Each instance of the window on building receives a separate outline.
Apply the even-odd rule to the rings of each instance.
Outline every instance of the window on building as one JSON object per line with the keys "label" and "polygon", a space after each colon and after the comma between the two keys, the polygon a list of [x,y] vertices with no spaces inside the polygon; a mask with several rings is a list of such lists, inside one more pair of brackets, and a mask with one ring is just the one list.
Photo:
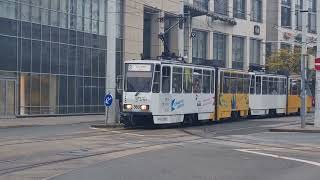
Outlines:
{"label": "window on building", "polygon": [[233,64],[232,67],[236,69],[241,69],[243,68],[244,56],[244,38],[242,37],[233,37],[232,40],[232,60]]}
{"label": "window on building", "polygon": [[302,11],[303,7],[303,0],[296,0],[296,10],[295,14],[296,24],[296,30],[300,30],[301,32],[302,28],[302,23],[301,25],[302,20],[302,16],[300,12],[301,9]]}
{"label": "window on building", "polygon": [[260,22],[262,22],[262,0],[251,0],[251,21]]}
{"label": "window on building", "polygon": [[308,12],[308,31],[312,33],[316,33],[317,29],[316,31],[316,0],[308,0],[309,11]]}
{"label": "window on building", "polygon": [[218,14],[225,15],[227,16],[229,11],[228,9],[229,7],[228,3],[229,5],[229,0],[214,0],[214,12]]}
{"label": "window on building", "polygon": [[213,60],[218,61],[223,63],[218,63],[224,65],[226,60],[226,35],[225,35],[221,33],[214,33],[213,36]]}
{"label": "window on building", "polygon": [[194,32],[196,35],[197,36],[193,38],[192,43],[192,51],[193,59],[196,60],[206,60],[207,50],[207,32],[203,31],[194,31]]}
{"label": "window on building", "polygon": [[193,3],[193,5],[202,9],[207,10],[208,10],[208,8],[209,0],[194,0]]}
{"label": "window on building", "polygon": [[282,0],[281,3],[281,26],[287,28],[291,28],[291,0]]}
{"label": "window on building", "polygon": [[261,40],[255,39],[251,39],[250,42],[250,64],[253,64],[260,65],[261,53]]}
{"label": "window on building", "polygon": [[233,0],[233,16],[237,18],[245,19],[246,17],[246,0]]}
{"label": "window on building", "polygon": [[146,11],[145,10],[144,16],[144,20],[143,37],[143,54],[144,58],[150,58],[151,56],[151,42],[152,32],[151,28],[152,24],[153,23],[151,19],[152,19],[151,14]]}

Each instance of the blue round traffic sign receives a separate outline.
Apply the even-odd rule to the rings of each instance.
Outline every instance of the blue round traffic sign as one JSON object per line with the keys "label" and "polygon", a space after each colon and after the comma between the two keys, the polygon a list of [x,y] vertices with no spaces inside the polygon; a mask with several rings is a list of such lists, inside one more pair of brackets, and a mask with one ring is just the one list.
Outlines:
{"label": "blue round traffic sign", "polygon": [[111,94],[107,94],[104,99],[105,106],[108,107],[112,105],[113,100],[113,96]]}

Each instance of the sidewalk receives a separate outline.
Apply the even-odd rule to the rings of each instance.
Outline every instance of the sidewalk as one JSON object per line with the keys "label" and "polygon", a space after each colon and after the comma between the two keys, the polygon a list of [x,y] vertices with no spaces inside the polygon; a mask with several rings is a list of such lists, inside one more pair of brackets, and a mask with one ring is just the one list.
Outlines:
{"label": "sidewalk", "polygon": [[272,128],[268,130],[271,132],[292,132],[309,133],[320,133],[320,128],[318,128],[314,127],[313,123],[307,123],[306,127],[302,129],[300,124],[291,125],[280,127]]}
{"label": "sidewalk", "polygon": [[97,123],[104,122],[106,116],[102,115],[84,115],[82,116],[77,116],[57,117],[40,117],[20,118],[4,119],[0,119],[0,129],[7,128],[32,127],[35,126],[40,126],[61,125],[67,125],[85,123]]}

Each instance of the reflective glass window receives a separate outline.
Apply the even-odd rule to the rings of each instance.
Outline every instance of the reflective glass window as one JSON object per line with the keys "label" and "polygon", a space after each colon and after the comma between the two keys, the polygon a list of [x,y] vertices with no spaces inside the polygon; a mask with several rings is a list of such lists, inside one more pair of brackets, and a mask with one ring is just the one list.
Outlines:
{"label": "reflective glass window", "polygon": [[60,42],[65,43],[67,44],[68,42],[68,30],[66,29],[60,28]]}
{"label": "reflective glass window", "polygon": [[42,26],[42,39],[48,41],[50,41],[50,26]]}
{"label": "reflective glass window", "polygon": [[21,56],[22,56],[21,62],[22,60],[22,69],[20,69],[24,72],[30,72],[31,70],[31,42],[30,40],[22,39],[22,47],[21,47],[22,52]]}
{"label": "reflective glass window", "polygon": [[55,27],[51,27],[51,41],[55,42],[59,42],[59,28]]}
{"label": "reflective glass window", "polygon": [[17,67],[17,39],[15,38],[10,37],[0,36],[0,58],[1,56],[0,64],[0,68],[1,70],[16,71]]}
{"label": "reflective glass window", "polygon": [[85,52],[84,59],[85,57],[84,62],[84,75],[87,76],[91,76],[91,64],[92,66],[91,61],[91,49],[89,48],[85,48]]}
{"label": "reflective glass window", "polygon": [[68,45],[60,44],[60,67],[59,65],[60,69],[60,74],[67,74],[68,68],[67,70],[68,64]]}
{"label": "reflective glass window", "polygon": [[75,74],[76,62],[76,46],[69,46],[68,64],[68,73],[69,75],[73,75]]}
{"label": "reflective glass window", "polygon": [[56,74],[60,73],[59,72],[59,44],[55,43],[51,43],[51,73]]}
{"label": "reflective glass window", "polygon": [[31,23],[29,22],[22,22],[21,26],[22,32],[22,37],[29,38],[31,38]]}
{"label": "reflective glass window", "polygon": [[69,30],[69,44],[74,44],[75,46],[76,42],[76,31],[72,30]]}
{"label": "reflective glass window", "polygon": [[0,23],[1,27],[0,30],[0,34],[10,35],[12,36],[16,36],[17,34],[17,21],[15,20],[13,20],[5,18],[0,18]]}
{"label": "reflective glass window", "polygon": [[33,40],[32,43],[32,72],[35,72],[40,73],[41,61],[41,41],[39,41]]}
{"label": "reflective glass window", "polygon": [[99,77],[105,77],[106,72],[105,68],[106,70],[106,51],[104,50],[100,50],[99,57]]}
{"label": "reflective glass window", "polygon": [[33,22],[32,27],[32,39],[36,39],[41,40],[41,25],[39,24],[34,24]]}
{"label": "reflective glass window", "polygon": [[99,70],[98,72],[99,68],[99,50],[95,49],[93,49],[92,52],[92,76],[98,77],[99,75]]}
{"label": "reflective glass window", "polygon": [[48,42],[42,41],[41,44],[42,42],[41,48],[42,46],[41,53],[41,72],[44,73],[50,73],[50,43]]}

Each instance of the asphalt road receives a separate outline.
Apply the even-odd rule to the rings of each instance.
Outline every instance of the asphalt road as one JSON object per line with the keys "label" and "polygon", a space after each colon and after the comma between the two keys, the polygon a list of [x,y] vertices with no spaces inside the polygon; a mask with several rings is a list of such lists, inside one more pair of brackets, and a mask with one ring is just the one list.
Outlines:
{"label": "asphalt road", "polygon": [[308,179],[319,180],[319,167],[297,162],[261,156],[239,152],[226,147],[209,144],[189,144],[182,147],[175,147],[175,148],[149,152],[130,156],[106,162],[86,168],[75,171],[53,179],[58,180],[86,180],[90,179],[101,180],[179,180],[243,180],[297,180]]}
{"label": "asphalt road", "polygon": [[102,180],[170,180],[184,180],[188,179],[201,180],[292,180],[319,180],[320,174],[320,139],[318,135],[312,134],[308,134],[268,133],[267,130],[276,124],[280,126],[284,123],[296,123],[297,117],[291,118],[275,119],[245,120],[234,122],[217,123],[212,125],[205,125],[193,127],[182,128],[182,131],[197,136],[202,137],[207,140],[193,142],[160,150],[141,153],[111,160],[87,167],[53,178],[55,180],[85,180],[89,179]]}
{"label": "asphalt road", "polygon": [[88,124],[63,125],[4,129],[0,129],[0,179],[21,179],[25,180],[42,179],[66,180],[73,179],[136,180],[154,180],[163,179],[177,180],[181,179],[210,180],[247,180],[256,179],[299,180],[303,179],[318,180],[320,176],[320,139],[318,134],[286,133],[272,133],[268,132],[269,127],[281,126],[294,123],[298,123],[299,117],[285,117],[287,118],[264,119],[255,119],[205,124],[200,126],[186,127],[180,127],[176,126],[158,129],[118,129],[106,130],[90,129]]}

